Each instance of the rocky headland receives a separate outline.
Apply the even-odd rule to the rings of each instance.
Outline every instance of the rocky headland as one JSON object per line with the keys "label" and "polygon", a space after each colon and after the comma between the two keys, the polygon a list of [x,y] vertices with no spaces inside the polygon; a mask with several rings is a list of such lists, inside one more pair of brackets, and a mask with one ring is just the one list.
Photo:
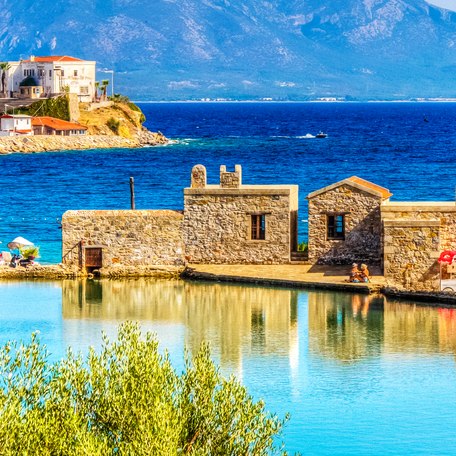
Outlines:
{"label": "rocky headland", "polygon": [[0,137],[0,154],[21,153],[34,153],[50,151],[94,149],[119,148],[135,148],[149,146],[166,145],[170,141],[160,132],[151,132],[142,125],[145,120],[143,113],[137,106],[130,102],[106,101],[108,102],[86,104],[82,103],[77,106],[72,105],[72,116],[80,124],[87,128],[86,135],[73,135],[69,136],[53,135],[5,136]]}
{"label": "rocky headland", "polygon": [[168,139],[160,133],[154,133],[148,131],[129,138],[112,135],[76,135],[74,136],[40,135],[16,137],[0,137],[0,154],[19,153],[33,153],[49,151],[74,150],[105,148],[132,148],[143,147],[149,145],[163,145],[168,143]]}

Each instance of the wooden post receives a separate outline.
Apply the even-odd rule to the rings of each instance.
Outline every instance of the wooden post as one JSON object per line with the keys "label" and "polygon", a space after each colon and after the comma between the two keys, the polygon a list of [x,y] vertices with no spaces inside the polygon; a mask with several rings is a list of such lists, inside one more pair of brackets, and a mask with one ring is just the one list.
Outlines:
{"label": "wooden post", "polygon": [[135,210],[135,202],[134,185],[134,178],[132,177],[130,177],[130,184],[131,208],[133,210]]}

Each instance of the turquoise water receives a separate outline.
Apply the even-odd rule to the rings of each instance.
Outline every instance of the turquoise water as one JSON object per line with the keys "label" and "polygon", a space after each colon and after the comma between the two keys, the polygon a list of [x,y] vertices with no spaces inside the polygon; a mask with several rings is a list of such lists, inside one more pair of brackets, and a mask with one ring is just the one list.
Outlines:
{"label": "turquoise water", "polygon": [[12,339],[27,340],[31,332],[39,330],[41,339],[49,348],[52,360],[60,358],[68,345],[85,353],[90,345],[100,347],[102,329],[113,338],[119,323],[126,320],[140,321],[143,329],[157,332],[162,348],[169,349],[174,366],[181,370],[184,345],[195,351],[202,340],[210,340],[214,357],[225,374],[235,373],[256,398],[264,398],[268,409],[282,415],[290,411],[291,417],[283,436],[288,450],[308,454],[331,455],[363,454],[376,455],[451,455],[456,453],[456,438],[454,432],[456,424],[456,310],[422,306],[361,295],[174,281],[156,281],[141,279],[128,281],[2,282],[0,286],[0,344]]}

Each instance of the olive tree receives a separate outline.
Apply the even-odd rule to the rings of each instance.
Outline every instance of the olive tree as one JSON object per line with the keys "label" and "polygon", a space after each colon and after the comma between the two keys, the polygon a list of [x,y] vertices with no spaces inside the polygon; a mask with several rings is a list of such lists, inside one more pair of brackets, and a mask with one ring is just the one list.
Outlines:
{"label": "olive tree", "polygon": [[205,345],[192,357],[187,352],[184,370],[179,376],[172,366],[167,352],[161,355],[156,337],[148,332],[143,336],[138,324],[126,323],[119,327],[117,339],[112,342],[104,335],[100,354],[91,348],[87,357],[68,351],[65,358],[53,365],[48,361],[49,355],[34,333],[28,346],[15,343],[6,344],[0,351],[0,446],[3,455],[30,454],[51,455],[174,455],[253,455],[276,454],[282,451],[274,442],[285,421],[266,411],[262,401],[255,402],[244,387],[234,377],[224,378],[211,360],[209,347]]}

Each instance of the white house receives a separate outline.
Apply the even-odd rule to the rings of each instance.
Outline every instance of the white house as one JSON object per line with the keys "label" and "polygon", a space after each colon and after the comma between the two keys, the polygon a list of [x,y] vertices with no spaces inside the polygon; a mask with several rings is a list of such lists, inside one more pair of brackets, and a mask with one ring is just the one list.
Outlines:
{"label": "white house", "polygon": [[14,136],[33,135],[32,124],[32,117],[27,115],[17,115],[5,114],[0,117],[0,136]]}
{"label": "white house", "polygon": [[84,60],[69,56],[47,56],[43,57],[31,56],[29,60],[22,60],[18,62],[9,62],[10,68],[8,72],[7,85],[7,90],[9,94],[16,98],[25,97],[29,97],[33,98],[42,96],[47,97],[54,95],[61,94],[68,90],[71,93],[77,94],[80,101],[89,102],[93,100],[95,92],[96,62]]}

